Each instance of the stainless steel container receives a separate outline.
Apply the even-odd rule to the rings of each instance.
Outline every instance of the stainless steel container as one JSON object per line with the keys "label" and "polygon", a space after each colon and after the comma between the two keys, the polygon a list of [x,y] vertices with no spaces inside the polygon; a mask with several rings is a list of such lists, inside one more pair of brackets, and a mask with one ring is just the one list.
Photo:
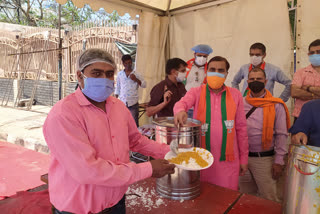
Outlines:
{"label": "stainless steel container", "polygon": [[[192,199],[200,195],[200,171],[189,171],[175,168],[175,174],[167,175],[161,178],[158,178],[156,184],[156,189],[158,193],[162,196],[166,198],[177,200],[187,200]],[[162,143],[170,144],[172,140],[176,139],[178,135],[178,131],[174,124],[173,117],[161,117],[154,119],[153,123],[156,125],[155,132],[157,142]],[[187,123],[183,126],[180,127],[179,138],[179,144],[184,144],[191,145],[195,147],[200,147],[201,133],[201,122],[194,119],[188,118]]]}
{"label": "stainless steel container", "polygon": [[288,168],[287,166],[286,179],[283,206],[283,213],[288,214],[320,214],[320,147],[307,146],[297,145],[290,145],[289,149]]}

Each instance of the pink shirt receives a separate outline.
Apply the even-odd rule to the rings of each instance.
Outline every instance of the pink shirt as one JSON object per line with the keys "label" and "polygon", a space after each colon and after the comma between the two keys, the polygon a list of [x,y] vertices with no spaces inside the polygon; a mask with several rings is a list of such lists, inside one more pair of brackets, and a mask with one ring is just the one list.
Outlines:
{"label": "pink shirt", "polygon": [[[288,152],[287,143],[288,131],[286,121],[286,113],[284,108],[282,104],[278,103],[279,104],[275,104],[275,108],[276,114],[274,124],[274,131],[272,143],[271,147],[267,151],[274,149],[276,154],[275,153],[275,158],[274,162],[281,165],[284,165],[284,155]],[[263,122],[263,108],[257,108],[250,116],[247,120],[248,137],[249,149],[250,152],[263,152],[261,138],[262,140]],[[249,112],[253,106],[247,103],[244,97],[244,107],[245,113]],[[264,93],[261,97],[264,97]]]}
{"label": "pink shirt", "polygon": [[[320,87],[320,73],[317,72],[312,66],[313,65],[310,65],[306,67],[298,70],[299,71],[296,71],[293,77],[292,84],[297,86],[300,87],[308,85],[313,86]],[[299,117],[300,112],[303,105],[309,101],[310,100],[306,100],[296,99],[295,102],[294,110],[292,114],[295,117]]]}
{"label": "pink shirt", "polygon": [[152,165],[148,162],[137,164],[129,161],[129,150],[139,152],[157,158],[163,158],[166,153],[170,150],[168,145],[157,143],[141,135],[138,131],[134,121],[130,113],[124,104],[119,100],[113,97],[108,98],[106,104],[106,112],[91,104],[83,94],[79,88],[77,91],[57,103],[50,112],[45,122],[43,129],[44,135],[51,152],[51,164],[49,170],[49,190],[51,203],[59,210],[80,214],[93,213],[97,213],[116,204],[124,195],[129,185],[140,180],[151,177],[152,173]]}
{"label": "pink shirt", "polygon": [[[248,164],[248,142],[246,121],[243,106],[243,99],[241,94],[237,89],[228,87],[231,93],[237,107],[235,119],[235,128],[236,134],[234,140],[234,149],[235,161],[230,162],[228,161],[219,161],[221,153],[222,135],[222,126],[221,103],[221,97],[222,93],[225,89],[217,94],[213,92],[210,93],[211,101],[211,151],[214,157],[214,163],[210,168],[201,171],[201,179],[204,181],[228,188],[236,190],[238,189],[238,181],[240,164]],[[181,111],[187,111],[194,106],[194,113],[193,118],[196,118],[200,97],[201,87],[194,88],[191,88],[181,100],[174,105],[174,115]]]}

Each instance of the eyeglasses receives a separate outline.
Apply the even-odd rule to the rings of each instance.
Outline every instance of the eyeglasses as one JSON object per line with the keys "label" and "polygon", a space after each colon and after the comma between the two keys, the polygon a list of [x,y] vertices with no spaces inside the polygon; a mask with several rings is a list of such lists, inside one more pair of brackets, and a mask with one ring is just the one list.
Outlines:
{"label": "eyeglasses", "polygon": [[317,51],[311,51],[307,54],[311,55],[316,54],[320,54],[320,50],[315,50]]}

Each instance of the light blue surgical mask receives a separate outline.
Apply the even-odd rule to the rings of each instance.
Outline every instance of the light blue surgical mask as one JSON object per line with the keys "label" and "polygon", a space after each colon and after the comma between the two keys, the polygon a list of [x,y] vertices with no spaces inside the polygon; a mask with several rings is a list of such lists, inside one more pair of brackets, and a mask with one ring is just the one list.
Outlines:
{"label": "light blue surgical mask", "polygon": [[312,54],[314,55],[309,55],[309,59],[310,63],[314,66],[320,66],[320,54]]}
{"label": "light blue surgical mask", "polygon": [[207,75],[208,77],[213,76],[217,76],[223,78],[225,78],[225,75],[218,72],[209,72],[208,70]]}
{"label": "light blue surgical mask", "polygon": [[82,92],[89,98],[97,102],[102,102],[106,100],[114,91],[114,81],[106,78],[93,78],[87,77],[83,75],[85,77],[84,82],[84,89],[82,89]]}

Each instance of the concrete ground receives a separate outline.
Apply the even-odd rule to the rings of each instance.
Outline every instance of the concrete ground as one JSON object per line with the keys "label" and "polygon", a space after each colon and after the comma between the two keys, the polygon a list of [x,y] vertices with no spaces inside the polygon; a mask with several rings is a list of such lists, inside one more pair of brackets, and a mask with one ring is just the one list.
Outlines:
{"label": "concrete ground", "polygon": [[29,149],[44,153],[49,153],[49,150],[43,136],[42,131],[42,127],[44,122],[51,107],[35,105],[36,106],[32,106],[32,110],[30,111],[8,107],[0,106],[0,140],[12,143],[23,146]]}

